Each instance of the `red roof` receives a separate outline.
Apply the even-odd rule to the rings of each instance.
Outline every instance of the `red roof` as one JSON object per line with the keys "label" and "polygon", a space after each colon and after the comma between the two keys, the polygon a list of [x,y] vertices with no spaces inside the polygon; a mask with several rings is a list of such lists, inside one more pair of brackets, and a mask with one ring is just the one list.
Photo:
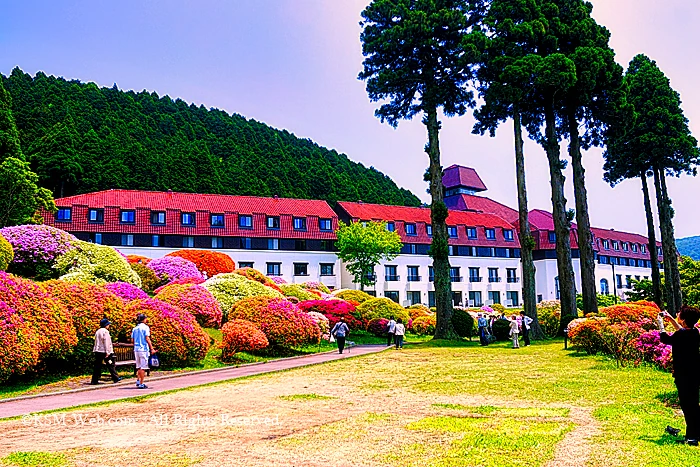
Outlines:
{"label": "red roof", "polygon": [[[618,231],[613,229],[592,228],[591,230],[596,238],[596,243],[598,248],[599,254],[608,256],[623,257],[643,259],[650,259],[650,255],[648,249],[649,241],[647,237],[638,234]],[[661,243],[657,241],[657,254],[661,254]],[[603,240],[609,240],[609,248],[605,249],[603,244]],[[618,241],[618,250],[614,249],[613,241]],[[645,245],[645,253],[641,252],[641,245]],[[632,245],[636,245],[637,252],[632,251]],[[627,249],[625,252],[623,243],[627,243]]]}
{"label": "red roof", "polygon": [[472,211],[496,215],[501,218],[512,224],[518,221],[519,214],[517,210],[486,197],[463,194],[459,194],[445,199],[445,202],[449,208],[457,210]]}
{"label": "red roof", "polygon": [[475,169],[457,165],[453,165],[444,170],[442,182],[446,189],[461,186],[473,189],[476,191],[483,191],[487,190],[486,186],[478,174]]}

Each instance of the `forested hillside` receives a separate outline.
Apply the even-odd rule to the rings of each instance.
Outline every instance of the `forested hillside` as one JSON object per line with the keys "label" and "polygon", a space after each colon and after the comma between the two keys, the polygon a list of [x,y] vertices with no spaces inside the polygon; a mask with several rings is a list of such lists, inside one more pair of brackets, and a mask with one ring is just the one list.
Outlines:
{"label": "forested hillside", "polygon": [[16,67],[8,77],[0,75],[13,100],[12,109],[20,135],[22,150],[39,176],[42,185],[52,190],[56,197],[112,188],[182,191],[323,199],[330,201],[361,199],[368,202],[404,205],[419,205],[419,199],[409,191],[398,187],[390,178],[376,170],[351,161],[343,154],[321,147],[308,139],[301,139],[286,131],[274,129],[262,123],[222,111],[188,104],[181,100],[146,92],[121,91],[117,88],[100,88],[93,83],[70,81],[39,73],[33,78]]}
{"label": "forested hillside", "polygon": [[700,260],[700,236],[696,236],[692,237],[680,238],[676,242],[679,253],[683,256],[688,256],[696,260]]}

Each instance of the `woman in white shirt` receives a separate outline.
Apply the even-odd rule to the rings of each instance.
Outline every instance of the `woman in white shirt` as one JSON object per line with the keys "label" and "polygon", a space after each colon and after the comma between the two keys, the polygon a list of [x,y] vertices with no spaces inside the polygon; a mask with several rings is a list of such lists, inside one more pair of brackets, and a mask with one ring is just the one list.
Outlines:
{"label": "woman in white shirt", "polygon": [[513,344],[513,348],[520,348],[518,339],[520,330],[519,331],[519,326],[517,321],[517,317],[513,314],[510,321],[510,335],[512,339]]}
{"label": "woman in white shirt", "polygon": [[405,327],[403,323],[402,324],[402,319],[398,318],[395,327],[395,332],[394,336],[396,349],[402,349],[403,345],[403,341],[405,333]]}

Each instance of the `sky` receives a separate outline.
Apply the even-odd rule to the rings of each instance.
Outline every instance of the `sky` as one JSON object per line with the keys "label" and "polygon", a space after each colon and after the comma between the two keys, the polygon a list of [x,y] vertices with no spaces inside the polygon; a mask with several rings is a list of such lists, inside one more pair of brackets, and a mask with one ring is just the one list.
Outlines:
{"label": "sky", "polygon": [[[364,82],[357,79],[362,63],[359,20],[368,0],[122,0],[118,2],[104,0],[24,1],[4,2],[0,19],[0,73],[8,75],[15,66],[32,75],[38,72],[129,90],[146,90],[239,114],[291,132],[348,155],[350,159],[378,169],[426,201],[430,200],[422,177],[429,160],[423,150],[427,137],[420,118],[401,122],[396,130],[373,116],[377,105],[368,100]],[[700,73],[697,46],[700,42],[700,3],[684,0],[593,0],[593,16],[610,30],[618,62],[625,67],[638,52],[654,58],[682,97],[685,114],[696,137],[700,135],[700,90],[695,82]],[[443,165],[460,164],[476,168],[489,189],[485,194],[507,205],[517,207],[511,124],[503,124],[494,138],[470,134],[474,118],[468,116],[443,120],[441,147]],[[593,148],[584,155],[591,221],[594,226],[643,233],[647,232],[639,180],[629,180],[612,188],[602,180],[602,150]],[[667,181],[675,212],[676,237],[700,235],[700,220],[695,203],[700,199],[700,179],[685,176]],[[528,140],[525,149],[530,208],[551,209],[551,195],[546,157],[541,147]],[[567,179],[568,206],[573,208],[573,191],[569,168]]]}

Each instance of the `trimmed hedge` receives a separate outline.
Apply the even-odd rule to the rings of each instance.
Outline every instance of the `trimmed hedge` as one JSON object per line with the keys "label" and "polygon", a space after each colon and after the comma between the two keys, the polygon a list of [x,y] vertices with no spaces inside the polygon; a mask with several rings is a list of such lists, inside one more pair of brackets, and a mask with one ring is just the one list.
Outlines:
{"label": "trimmed hedge", "polygon": [[202,327],[217,328],[221,327],[222,313],[220,305],[212,294],[205,288],[200,285],[188,285],[175,284],[166,286],[157,294],[155,298],[179,307],[191,313]]}
{"label": "trimmed hedge", "polygon": [[463,338],[470,338],[474,336],[474,332],[475,320],[468,311],[460,308],[454,308],[451,320],[454,329],[457,334],[458,335]]}
{"label": "trimmed hedge", "polygon": [[209,290],[219,303],[223,313],[222,322],[225,323],[228,319],[228,314],[232,307],[239,301],[248,298],[254,297],[285,298],[281,293],[256,281],[250,280],[237,273],[227,273],[218,275],[205,281],[202,285]]}
{"label": "trimmed hedge", "polygon": [[223,273],[229,273],[235,271],[235,263],[231,257],[224,253],[208,250],[184,249],[165,255],[172,257],[180,257],[188,260],[195,264],[198,270],[208,278]]}
{"label": "trimmed hedge", "polygon": [[253,352],[261,350],[268,347],[269,343],[264,333],[253,323],[249,321],[240,319],[236,319],[228,322],[222,328],[222,342],[218,345],[222,350],[222,361],[232,361],[236,353],[241,352]]}
{"label": "trimmed hedge", "polygon": [[389,319],[393,317],[395,320],[402,319],[403,323],[407,324],[410,318],[408,312],[398,304],[388,298],[382,297],[380,298],[374,298],[364,301],[357,309],[364,321],[368,322],[372,319],[377,318],[384,318]]}

